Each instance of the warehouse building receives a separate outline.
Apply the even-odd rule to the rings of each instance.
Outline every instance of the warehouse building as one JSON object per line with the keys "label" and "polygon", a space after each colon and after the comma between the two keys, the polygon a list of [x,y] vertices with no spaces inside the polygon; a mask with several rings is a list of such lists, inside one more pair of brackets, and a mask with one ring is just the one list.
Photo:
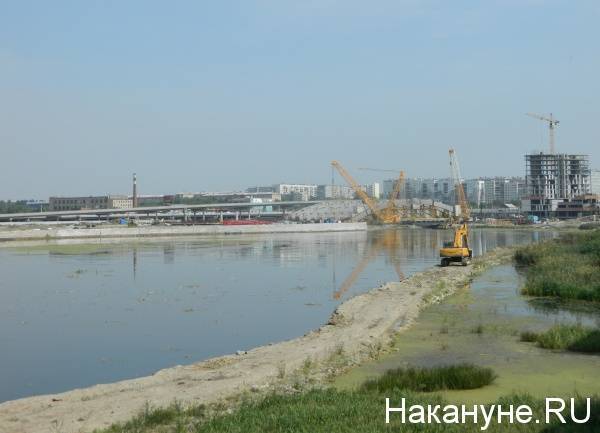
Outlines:
{"label": "warehouse building", "polygon": [[102,209],[118,209],[133,208],[133,200],[127,196],[121,195],[107,195],[103,196],[68,197],[49,197],[49,211],[81,210]]}

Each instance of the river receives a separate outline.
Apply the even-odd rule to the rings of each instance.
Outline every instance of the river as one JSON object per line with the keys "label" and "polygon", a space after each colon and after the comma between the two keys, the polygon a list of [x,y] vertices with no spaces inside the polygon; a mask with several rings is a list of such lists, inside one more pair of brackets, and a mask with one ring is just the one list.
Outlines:
{"label": "river", "polygon": [[[396,281],[439,263],[438,250],[443,241],[450,239],[451,231],[400,228],[341,233],[258,235],[161,239],[153,240],[57,241],[0,248],[0,402],[33,395],[56,392],[151,374],[162,368],[193,362],[299,336],[325,322],[340,302],[388,281]],[[523,230],[483,229],[471,231],[471,242],[476,256],[498,246],[530,243],[556,236],[555,232],[547,230]]]}

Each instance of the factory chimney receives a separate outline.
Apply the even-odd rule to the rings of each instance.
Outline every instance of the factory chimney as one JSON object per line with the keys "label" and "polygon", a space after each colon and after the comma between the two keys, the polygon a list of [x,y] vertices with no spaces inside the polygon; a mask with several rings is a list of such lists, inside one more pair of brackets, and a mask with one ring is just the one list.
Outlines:
{"label": "factory chimney", "polygon": [[132,198],[133,208],[138,207],[137,187],[137,184],[136,173],[133,173],[133,200]]}

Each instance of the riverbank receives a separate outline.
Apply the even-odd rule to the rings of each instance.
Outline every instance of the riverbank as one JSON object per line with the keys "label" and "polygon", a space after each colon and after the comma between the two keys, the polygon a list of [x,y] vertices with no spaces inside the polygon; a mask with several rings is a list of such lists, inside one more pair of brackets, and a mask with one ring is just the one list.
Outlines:
{"label": "riverbank", "polygon": [[31,240],[80,239],[160,237],[173,236],[225,235],[278,233],[305,233],[328,232],[359,231],[367,230],[367,223],[332,223],[324,224],[316,223],[314,224],[271,224],[249,225],[217,225],[165,226],[115,227],[85,228],[61,228],[46,226],[38,228],[19,230],[10,230],[0,231],[0,242]]}
{"label": "riverbank", "polygon": [[386,348],[395,333],[406,329],[412,324],[423,306],[437,301],[469,283],[470,279],[488,265],[510,260],[511,252],[505,249],[496,251],[476,260],[471,267],[432,268],[398,283],[390,283],[353,298],[339,306],[326,325],[299,338],[189,365],[164,369],[151,376],[81,389],[59,394],[27,398],[0,404],[0,423],[7,433],[31,433],[48,431],[53,423],[61,426],[60,431],[64,433],[86,431],[106,427],[115,422],[128,420],[149,404],[154,407],[166,406],[177,400],[185,404],[209,404],[233,398],[247,391],[266,391],[278,386],[292,386],[303,378],[301,373],[310,370],[313,377],[325,378],[339,370],[376,356]]}

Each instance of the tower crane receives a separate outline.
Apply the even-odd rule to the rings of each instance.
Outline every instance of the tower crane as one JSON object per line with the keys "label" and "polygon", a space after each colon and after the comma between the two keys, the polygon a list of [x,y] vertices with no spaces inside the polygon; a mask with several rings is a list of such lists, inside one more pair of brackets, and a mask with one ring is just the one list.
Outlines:
{"label": "tower crane", "polygon": [[555,119],[551,112],[548,117],[543,115],[539,115],[534,113],[526,113],[526,115],[536,119],[548,122],[549,130],[549,143],[550,153],[553,154],[555,153],[555,129],[559,124],[559,120]]}
{"label": "tower crane", "polygon": [[460,214],[456,217],[456,221],[460,225],[454,229],[454,241],[446,242],[440,250],[441,266],[447,266],[452,262],[460,262],[464,267],[471,263],[472,251],[469,247],[468,235],[469,235],[468,223],[470,216],[470,209],[461,180],[460,170],[455,150],[451,148],[449,151],[451,174],[455,192],[455,199],[460,209]]}

